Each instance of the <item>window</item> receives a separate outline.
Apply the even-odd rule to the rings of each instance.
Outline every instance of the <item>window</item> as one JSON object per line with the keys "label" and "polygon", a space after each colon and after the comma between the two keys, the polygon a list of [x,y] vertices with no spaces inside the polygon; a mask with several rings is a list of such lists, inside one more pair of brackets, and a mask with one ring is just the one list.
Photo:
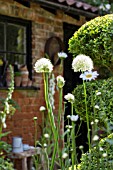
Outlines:
{"label": "window", "polygon": [[[15,63],[19,65],[27,65],[28,70],[30,79],[31,79],[32,67],[31,49],[31,23],[30,21],[22,20],[15,18],[0,16],[0,60],[2,60],[5,64],[0,73],[3,79],[4,80],[4,79],[5,73],[5,67],[10,64],[15,65]],[[5,81],[4,81],[3,82],[3,86],[5,85]]]}

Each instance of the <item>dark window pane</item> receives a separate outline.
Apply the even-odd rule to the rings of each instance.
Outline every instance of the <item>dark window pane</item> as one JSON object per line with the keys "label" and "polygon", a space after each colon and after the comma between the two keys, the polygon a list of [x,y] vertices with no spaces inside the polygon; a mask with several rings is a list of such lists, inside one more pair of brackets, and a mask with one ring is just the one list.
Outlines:
{"label": "dark window pane", "polygon": [[0,50],[2,50],[3,52],[4,48],[4,39],[5,41],[4,32],[4,24],[2,23],[0,23]]}
{"label": "dark window pane", "polygon": [[25,32],[26,32],[25,27],[19,25],[9,24],[7,26],[7,50],[13,52],[22,53],[26,53],[26,46],[25,39],[26,41]]}
{"label": "dark window pane", "polygon": [[17,63],[21,65],[22,65],[26,63],[25,58],[26,60],[26,55],[19,54],[15,54],[11,53],[6,55],[6,59],[10,65],[11,64]]}

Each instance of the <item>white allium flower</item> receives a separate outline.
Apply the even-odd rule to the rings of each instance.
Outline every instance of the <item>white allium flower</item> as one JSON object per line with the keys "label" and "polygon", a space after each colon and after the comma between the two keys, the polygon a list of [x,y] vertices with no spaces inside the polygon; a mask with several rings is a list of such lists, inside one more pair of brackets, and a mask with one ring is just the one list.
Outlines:
{"label": "white allium flower", "polygon": [[37,120],[39,118],[35,117],[34,116],[33,120]]}
{"label": "white allium flower", "polygon": [[69,156],[68,155],[67,153],[63,153],[62,158],[65,159]]}
{"label": "white allium flower", "polygon": [[79,149],[83,149],[84,148],[82,144],[81,146],[80,144]]}
{"label": "white allium flower", "polygon": [[72,126],[70,125],[66,125],[66,128],[72,129]]}
{"label": "white allium flower", "polygon": [[72,115],[67,115],[67,119],[69,119],[71,116]]}
{"label": "white allium flower", "polygon": [[100,121],[97,119],[95,119],[95,123],[98,123]]}
{"label": "white allium flower", "polygon": [[69,93],[63,97],[69,102],[73,103],[75,99],[74,95],[70,93]]}
{"label": "white allium flower", "polygon": [[47,109],[43,106],[41,106],[39,110],[43,112],[44,111]]}
{"label": "white allium flower", "polygon": [[70,132],[70,129],[67,129],[67,132]]}
{"label": "white allium flower", "polygon": [[60,75],[59,76],[58,75],[56,79],[57,81],[57,85],[59,88],[63,88],[63,87],[65,83],[65,82],[64,78]]}
{"label": "white allium flower", "polygon": [[59,51],[58,56],[60,59],[64,59],[68,57],[66,53],[64,52],[60,52]]}
{"label": "white allium flower", "polygon": [[95,77],[96,79],[99,74],[98,75],[97,71],[87,71],[80,75],[80,79],[81,77],[82,79],[88,81],[86,80],[92,81],[90,80],[95,80]]}
{"label": "white allium flower", "polygon": [[94,141],[98,141],[99,140],[99,136],[97,135],[95,135],[92,140]]}
{"label": "white allium flower", "polygon": [[78,115],[73,115],[70,117],[71,121],[77,121],[79,117]]}
{"label": "white allium flower", "polygon": [[97,105],[93,106],[97,109],[99,109],[99,106]]}
{"label": "white allium flower", "polygon": [[101,92],[97,92],[96,94],[97,96],[101,95]]}
{"label": "white allium flower", "polygon": [[47,144],[45,143],[42,145],[45,147],[47,147]]}
{"label": "white allium flower", "polygon": [[47,134],[44,134],[44,137],[48,139],[50,137],[49,134],[45,133]]}
{"label": "white allium flower", "polygon": [[38,62],[35,63],[34,70],[38,73],[43,73],[43,72],[47,73],[51,73],[53,69],[53,66],[50,60],[46,58],[42,58],[36,61]]}
{"label": "white allium flower", "polygon": [[78,55],[74,58],[72,63],[72,67],[74,71],[74,72],[78,72],[83,71],[81,72],[87,71],[91,71],[93,68],[93,63],[92,59],[88,56],[81,54],[79,55]]}
{"label": "white allium flower", "polygon": [[91,125],[94,125],[94,122],[92,120]]}
{"label": "white allium flower", "polygon": [[101,147],[98,149],[101,151],[103,151],[103,148]]}
{"label": "white allium flower", "polygon": [[103,153],[102,155],[103,157],[107,157],[107,153]]}

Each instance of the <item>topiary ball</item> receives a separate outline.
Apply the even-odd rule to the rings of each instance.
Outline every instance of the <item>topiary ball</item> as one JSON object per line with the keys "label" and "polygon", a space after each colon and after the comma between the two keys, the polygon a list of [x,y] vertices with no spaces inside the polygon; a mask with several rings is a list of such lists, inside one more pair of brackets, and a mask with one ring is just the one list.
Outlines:
{"label": "topiary ball", "polygon": [[78,31],[76,31],[72,37],[72,38],[69,39],[69,51],[75,56],[79,54],[83,54],[87,55],[91,57],[93,61],[95,66],[100,67],[100,65],[106,67],[107,67],[112,69],[113,57],[113,14],[108,14],[108,15],[97,17],[96,18],[91,20],[80,27]]}

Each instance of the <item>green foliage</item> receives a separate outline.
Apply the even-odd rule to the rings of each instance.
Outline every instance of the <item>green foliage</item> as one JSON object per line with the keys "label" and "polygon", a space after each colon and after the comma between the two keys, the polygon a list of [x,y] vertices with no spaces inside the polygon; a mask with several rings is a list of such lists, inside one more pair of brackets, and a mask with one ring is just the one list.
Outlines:
{"label": "green foliage", "polygon": [[[6,158],[6,154],[7,156],[11,151],[12,150],[11,145],[4,141],[0,140],[0,170],[14,170],[13,163],[11,163],[10,159]],[[5,132],[7,133],[1,133],[0,135],[0,139],[3,137],[7,136],[10,132]]]}
{"label": "green foliage", "polygon": [[21,72],[15,72],[14,74],[15,78],[17,76],[21,76]]}
{"label": "green foliage", "polygon": [[13,165],[10,161],[9,159],[4,159],[2,156],[0,159],[0,170],[14,170]]}
{"label": "green foliage", "polygon": [[100,0],[92,0],[94,1],[90,0],[83,0],[87,3],[95,6],[99,6],[103,3],[104,4],[109,4],[109,1],[107,0],[102,0],[104,1]]}
{"label": "green foliage", "polygon": [[108,15],[97,17],[94,19],[87,22],[82,26],[80,28],[77,32],[75,32],[73,36],[69,41],[69,51],[75,56],[79,54],[83,54],[87,55],[91,57],[93,61],[95,66],[100,67],[100,65],[111,69],[112,71],[113,53],[113,14],[108,14]]}
{"label": "green foliage", "polygon": [[[90,122],[95,120],[94,119],[96,118],[100,120],[100,122],[104,122],[106,118],[110,118],[109,119],[111,122],[113,119],[113,87],[112,89],[113,81],[113,77],[112,77],[104,80],[97,80],[90,82],[86,82],[87,100],[88,113]],[[84,92],[83,85],[79,85],[74,89],[73,94],[75,96],[75,100],[74,107],[76,113],[85,121],[86,121],[86,111],[84,97]],[[99,107],[99,109],[97,109],[93,106],[98,105]],[[101,95],[97,95],[96,96],[97,92],[101,92]]]}
{"label": "green foliage", "polygon": [[[82,155],[81,162],[79,166],[78,170],[96,170],[94,169],[103,170],[109,170],[107,169],[112,170],[113,168],[113,155],[112,153],[113,149],[113,133],[111,134],[107,137],[101,140],[100,141],[98,145],[97,143],[97,146],[91,149],[91,151],[86,153]],[[105,156],[102,154],[106,153],[107,155]]]}

